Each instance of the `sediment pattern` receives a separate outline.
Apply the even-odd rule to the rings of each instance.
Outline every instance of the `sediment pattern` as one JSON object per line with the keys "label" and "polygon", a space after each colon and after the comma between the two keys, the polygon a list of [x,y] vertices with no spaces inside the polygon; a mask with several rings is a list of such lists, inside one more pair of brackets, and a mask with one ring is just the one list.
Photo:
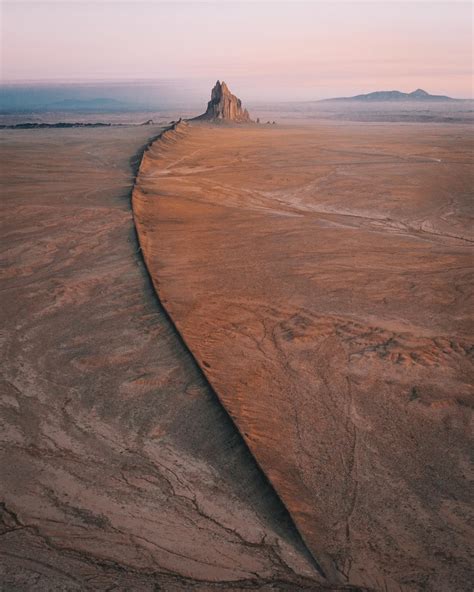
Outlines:
{"label": "sediment pattern", "polygon": [[141,149],[160,128],[122,128],[93,130],[3,131],[0,137],[4,212],[2,238],[6,247],[2,254],[2,327],[0,518],[0,588],[9,592],[109,590],[121,591],[194,590],[319,590],[324,582],[286,513],[159,304],[141,260],[129,207],[134,168],[141,159]]}
{"label": "sediment pattern", "polygon": [[469,546],[472,507],[469,494],[472,406],[472,325],[469,313],[472,254],[469,195],[473,180],[469,132],[461,126],[323,125],[311,128],[225,128],[182,124],[153,144],[144,157],[133,195],[134,215],[146,263],[163,304],[287,508],[328,580],[383,590],[469,591],[472,580]]}

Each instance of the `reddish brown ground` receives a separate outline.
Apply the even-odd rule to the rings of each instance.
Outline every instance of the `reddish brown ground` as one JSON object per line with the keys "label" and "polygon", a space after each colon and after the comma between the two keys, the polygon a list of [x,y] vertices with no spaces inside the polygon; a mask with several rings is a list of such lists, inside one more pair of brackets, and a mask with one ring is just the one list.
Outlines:
{"label": "reddish brown ground", "polygon": [[141,261],[130,210],[133,164],[141,155],[141,149],[159,129],[146,126],[103,129],[1,131],[0,152],[3,207],[2,232],[2,324],[0,402],[0,590],[7,592],[82,592],[86,591],[143,592],[194,590],[319,590],[322,580],[281,505],[157,301]]}
{"label": "reddish brown ground", "polygon": [[425,590],[441,592],[469,590],[472,582],[469,555],[471,504],[468,487],[472,390],[470,302],[469,280],[472,269],[472,230],[468,198],[473,182],[469,133],[463,126],[330,124],[309,128],[228,128],[185,125],[156,142],[144,158],[133,199],[134,213],[146,261],[161,300],[260,464],[291,513],[308,546],[330,580],[370,586],[376,590]]}

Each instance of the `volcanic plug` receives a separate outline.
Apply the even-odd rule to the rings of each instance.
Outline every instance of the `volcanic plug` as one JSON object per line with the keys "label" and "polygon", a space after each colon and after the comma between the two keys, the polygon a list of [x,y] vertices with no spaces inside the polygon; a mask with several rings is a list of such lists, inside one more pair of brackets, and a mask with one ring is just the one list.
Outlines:
{"label": "volcanic plug", "polygon": [[202,120],[213,121],[224,120],[241,123],[246,123],[252,121],[247,110],[242,107],[242,103],[240,99],[231,93],[226,83],[218,80],[213,88],[211,92],[211,99],[208,103],[206,112],[193,120]]}

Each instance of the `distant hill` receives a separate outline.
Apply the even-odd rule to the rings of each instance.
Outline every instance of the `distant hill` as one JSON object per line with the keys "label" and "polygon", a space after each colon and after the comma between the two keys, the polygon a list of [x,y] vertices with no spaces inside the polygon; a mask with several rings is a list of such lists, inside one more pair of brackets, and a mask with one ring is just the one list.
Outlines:
{"label": "distant hill", "polygon": [[432,95],[422,89],[418,89],[410,93],[405,93],[397,90],[387,91],[377,91],[366,94],[362,94],[350,97],[340,97],[326,100],[333,101],[361,101],[368,102],[372,101],[376,102],[397,101],[455,101],[460,100],[442,95]]}

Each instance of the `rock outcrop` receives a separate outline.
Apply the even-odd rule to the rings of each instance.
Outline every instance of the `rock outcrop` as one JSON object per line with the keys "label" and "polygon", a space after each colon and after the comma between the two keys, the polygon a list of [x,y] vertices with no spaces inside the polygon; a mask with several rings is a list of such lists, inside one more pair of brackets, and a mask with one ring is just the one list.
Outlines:
{"label": "rock outcrop", "polygon": [[196,120],[206,120],[213,121],[224,120],[241,123],[252,122],[247,109],[243,109],[241,100],[231,93],[225,82],[220,82],[218,79],[211,93],[211,99],[208,103],[207,109],[205,113],[193,119]]}

